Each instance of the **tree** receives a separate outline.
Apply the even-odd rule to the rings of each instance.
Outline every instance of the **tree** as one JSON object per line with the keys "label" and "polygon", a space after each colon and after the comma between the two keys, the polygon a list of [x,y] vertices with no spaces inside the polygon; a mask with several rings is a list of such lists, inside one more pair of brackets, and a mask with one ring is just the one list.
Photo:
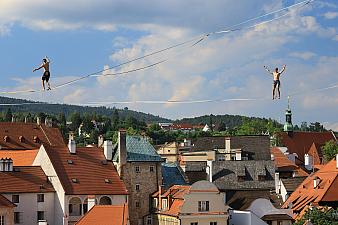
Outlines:
{"label": "tree", "polygon": [[337,142],[336,142],[332,140],[329,140],[331,141],[326,142],[324,146],[322,148],[325,161],[327,162],[333,159],[333,157],[334,159],[337,153],[338,155],[338,146]]}
{"label": "tree", "polygon": [[309,127],[309,131],[319,132],[323,132],[326,131],[326,130],[323,125],[318,122],[313,122],[315,123],[310,123]]}
{"label": "tree", "polygon": [[81,118],[80,113],[76,112],[73,112],[70,116],[69,118],[72,124],[69,127],[71,131],[76,131],[79,127],[82,121],[81,122]]}
{"label": "tree", "polygon": [[120,120],[118,110],[115,108],[112,114],[112,118],[111,122],[112,124],[112,128],[114,131],[118,130],[120,124]]}
{"label": "tree", "polygon": [[312,208],[308,209],[301,220],[300,220],[293,224],[295,225],[301,225],[305,224],[305,222],[310,220],[312,224],[319,225],[338,225],[338,211],[328,207],[326,208],[320,209],[316,208]]}
{"label": "tree", "polygon": [[8,108],[5,113],[4,120],[6,122],[10,122],[12,120],[12,116],[13,116],[12,112],[10,108]]}

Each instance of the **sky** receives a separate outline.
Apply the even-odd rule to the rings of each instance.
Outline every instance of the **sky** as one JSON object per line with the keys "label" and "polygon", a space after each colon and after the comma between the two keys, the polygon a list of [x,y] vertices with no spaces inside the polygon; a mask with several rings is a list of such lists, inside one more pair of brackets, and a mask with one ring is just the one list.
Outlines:
{"label": "sky", "polygon": [[[293,123],[298,124],[303,121],[323,123],[327,128],[338,130],[338,88],[318,90],[338,84],[338,76],[335,68],[338,64],[338,2],[334,0],[315,0],[310,4],[302,8],[296,7],[291,9],[288,15],[277,20],[248,29],[210,36],[194,46],[185,45],[112,69],[107,68],[167,47],[187,41],[207,33],[224,29],[230,26],[300,2],[292,0],[210,0],[173,0],[169,1],[153,0],[75,0],[71,1],[33,0],[0,0],[0,92],[35,89],[41,89],[41,79],[42,71],[32,72],[34,68],[40,65],[43,57],[47,55],[51,60],[51,85],[56,85],[105,69],[105,74],[127,71],[153,64],[162,60],[168,60],[156,66],[124,75],[91,77],[61,88],[48,92],[9,94],[2,94],[5,96],[53,103],[86,104],[94,102],[111,107],[132,109],[173,119],[210,114],[233,114],[271,118],[284,122],[284,113],[288,105],[287,96],[291,96],[290,104],[293,114]],[[238,101],[186,104],[146,104],[140,103],[111,105],[104,102],[136,101],[197,100],[252,98],[257,100],[251,101]],[[281,77],[282,99],[271,101],[272,77],[262,67],[281,68],[284,64],[288,65],[285,72]],[[240,26],[244,28],[282,15],[278,13]]]}

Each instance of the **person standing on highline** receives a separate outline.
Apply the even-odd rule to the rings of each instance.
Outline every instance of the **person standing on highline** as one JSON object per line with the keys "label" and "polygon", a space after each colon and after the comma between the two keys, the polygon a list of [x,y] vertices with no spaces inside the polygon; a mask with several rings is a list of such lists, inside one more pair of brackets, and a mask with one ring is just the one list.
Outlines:
{"label": "person standing on highline", "polygon": [[42,60],[42,63],[40,67],[34,69],[33,72],[34,72],[43,68],[44,70],[44,72],[42,78],[42,82],[43,90],[45,90],[45,80],[48,86],[47,90],[51,90],[50,83],[49,84],[50,75],[50,71],[49,64],[50,66],[50,61],[47,56]]}

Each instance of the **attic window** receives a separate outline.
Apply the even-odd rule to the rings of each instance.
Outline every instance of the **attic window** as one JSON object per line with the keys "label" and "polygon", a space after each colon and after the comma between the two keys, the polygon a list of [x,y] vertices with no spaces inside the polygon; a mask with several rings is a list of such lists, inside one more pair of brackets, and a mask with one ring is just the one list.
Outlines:
{"label": "attic window", "polygon": [[73,161],[71,160],[67,160],[68,165],[69,164],[73,164]]}
{"label": "attic window", "polygon": [[103,165],[107,165],[108,164],[107,160],[102,160],[101,163]]}
{"label": "attic window", "polygon": [[9,138],[10,140],[9,136],[4,136],[4,140],[5,142],[9,142]]}
{"label": "attic window", "polygon": [[105,183],[111,183],[111,180],[109,179],[105,179]]}
{"label": "attic window", "polygon": [[22,144],[23,143],[25,142],[25,138],[23,136],[19,136],[19,140]]}
{"label": "attic window", "polygon": [[40,139],[36,136],[34,136],[33,139],[34,143],[39,143],[40,141]]}
{"label": "attic window", "polygon": [[77,178],[73,178],[71,179],[73,183],[78,183],[78,179]]}

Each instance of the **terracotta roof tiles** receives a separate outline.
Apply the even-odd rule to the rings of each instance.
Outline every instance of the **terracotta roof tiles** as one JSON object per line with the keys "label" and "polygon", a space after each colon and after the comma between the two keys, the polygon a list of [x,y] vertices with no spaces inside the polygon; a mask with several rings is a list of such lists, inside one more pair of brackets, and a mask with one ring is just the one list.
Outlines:
{"label": "terracotta roof tiles", "polygon": [[28,166],[32,165],[35,158],[38,152],[38,149],[34,149],[32,150],[0,150],[0,159],[3,158],[11,158],[13,161],[13,165],[16,166]]}
{"label": "terracotta roof tiles", "polygon": [[76,224],[77,225],[127,225],[128,223],[128,205],[96,205],[88,211]]}
{"label": "terracotta roof tiles", "polygon": [[10,172],[6,171],[7,172],[0,172],[0,193],[33,193],[54,192],[54,189],[43,171],[40,166],[23,166],[21,167],[14,167],[14,170]]}

